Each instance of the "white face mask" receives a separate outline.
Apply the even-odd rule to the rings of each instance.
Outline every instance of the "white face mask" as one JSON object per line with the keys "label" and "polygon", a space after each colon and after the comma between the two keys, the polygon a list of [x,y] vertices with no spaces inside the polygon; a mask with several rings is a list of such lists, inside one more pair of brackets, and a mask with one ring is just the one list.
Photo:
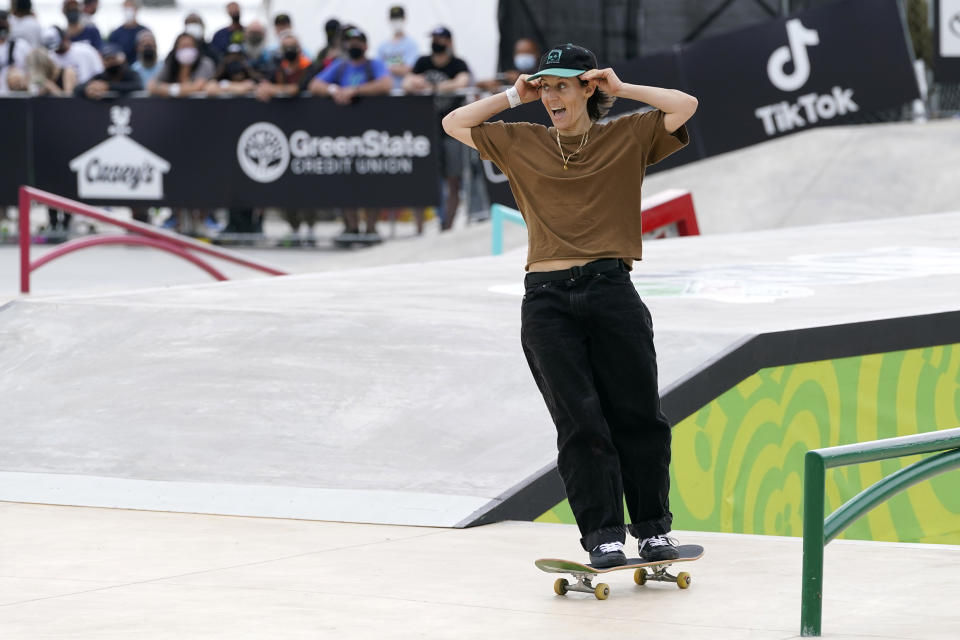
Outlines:
{"label": "white face mask", "polygon": [[202,24],[193,22],[195,23],[189,23],[185,25],[184,31],[199,40],[203,38],[204,28]]}
{"label": "white face mask", "polygon": [[136,9],[131,7],[125,7],[123,11],[124,15],[125,22],[130,23],[135,21],[136,15]]}
{"label": "white face mask", "polygon": [[402,33],[405,28],[405,19],[393,19],[389,22],[394,33]]}
{"label": "white face mask", "polygon": [[527,53],[522,53],[514,55],[514,64],[516,69],[523,72],[527,72],[533,70],[536,66],[538,61],[535,55]]}
{"label": "white face mask", "polygon": [[188,66],[193,64],[197,60],[198,54],[198,50],[193,47],[187,47],[187,48],[176,49],[175,56],[178,62],[182,65]]}

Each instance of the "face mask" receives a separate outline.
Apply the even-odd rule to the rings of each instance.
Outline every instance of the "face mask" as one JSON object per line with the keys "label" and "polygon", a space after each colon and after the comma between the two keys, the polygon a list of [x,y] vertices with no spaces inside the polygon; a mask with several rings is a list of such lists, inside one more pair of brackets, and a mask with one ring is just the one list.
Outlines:
{"label": "face mask", "polygon": [[136,9],[127,7],[129,8],[124,8],[124,18],[126,22],[134,22],[136,15]]}
{"label": "face mask", "polygon": [[177,49],[175,55],[177,61],[182,65],[191,65],[197,60],[198,54],[198,50],[193,47],[189,47],[185,48]]}
{"label": "face mask", "polygon": [[116,64],[105,68],[105,73],[110,76],[115,77],[120,77],[122,70],[122,64]]}
{"label": "face mask", "polygon": [[69,24],[73,25],[76,24],[80,21],[80,15],[81,15],[79,10],[70,10],[64,13]]}
{"label": "face mask", "polygon": [[287,61],[291,62],[295,62],[299,57],[299,49],[295,48],[284,48],[284,57]]}
{"label": "face mask", "polygon": [[233,24],[238,25],[240,24],[240,15],[241,14],[238,13],[230,15]]}
{"label": "face mask", "polygon": [[141,60],[148,65],[152,65],[156,62],[157,58],[157,53],[156,49],[151,47],[147,47],[142,50],[140,54]]}
{"label": "face mask", "polygon": [[514,64],[516,69],[523,72],[532,71],[537,65],[537,57],[532,54],[526,54],[522,53],[514,55]]}
{"label": "face mask", "polygon": [[258,47],[263,43],[264,37],[262,34],[256,33],[250,33],[247,38],[247,43],[252,47]]}
{"label": "face mask", "polygon": [[401,19],[392,19],[390,22],[392,30],[396,33],[400,33],[404,31],[405,27],[405,20]]}
{"label": "face mask", "polygon": [[365,50],[360,47],[352,47],[347,50],[348,55],[351,59],[356,60],[360,59],[364,56]]}
{"label": "face mask", "polygon": [[203,40],[204,29],[203,25],[198,23],[187,23],[185,26],[184,31],[199,40]]}
{"label": "face mask", "polygon": [[431,46],[432,52],[436,54],[443,54],[447,52],[447,46],[441,43],[433,42]]}

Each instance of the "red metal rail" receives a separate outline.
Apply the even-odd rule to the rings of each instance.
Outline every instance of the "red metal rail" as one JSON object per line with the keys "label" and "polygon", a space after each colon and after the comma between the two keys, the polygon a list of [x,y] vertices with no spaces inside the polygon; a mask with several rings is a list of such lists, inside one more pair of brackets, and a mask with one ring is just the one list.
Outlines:
{"label": "red metal rail", "polygon": [[[272,275],[288,275],[284,272],[264,263],[244,257],[238,254],[136,221],[121,220],[113,217],[104,210],[28,186],[21,186],[19,190],[19,234],[21,266],[21,293],[30,293],[30,276],[33,271],[57,258],[81,249],[101,245],[118,244],[147,246],[165,251],[191,262],[218,280],[227,280],[226,276],[208,263],[189,252],[191,251],[208,255]],[[30,259],[31,238],[29,221],[32,201],[122,228],[136,235],[129,236],[101,235],[70,241],[32,263]]]}

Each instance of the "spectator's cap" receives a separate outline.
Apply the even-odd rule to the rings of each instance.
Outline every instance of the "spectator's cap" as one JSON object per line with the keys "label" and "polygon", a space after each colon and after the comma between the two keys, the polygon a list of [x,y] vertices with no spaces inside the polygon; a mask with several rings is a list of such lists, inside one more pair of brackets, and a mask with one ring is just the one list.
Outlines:
{"label": "spectator's cap", "polygon": [[49,50],[54,51],[60,48],[64,38],[64,34],[61,28],[56,26],[47,26],[42,32],[42,44]]}
{"label": "spectator's cap", "polygon": [[123,50],[118,44],[111,42],[104,42],[101,48],[101,56],[105,58],[119,54],[123,54]]}
{"label": "spectator's cap", "polygon": [[452,39],[452,34],[448,28],[444,26],[438,26],[430,32],[430,36],[435,38],[440,37]]}
{"label": "spectator's cap", "polygon": [[125,54],[123,48],[112,42],[105,42],[101,48],[101,56],[105,62],[108,58],[121,57],[125,59]]}
{"label": "spectator's cap", "polygon": [[590,51],[582,47],[568,43],[550,50],[541,57],[538,72],[526,79],[529,81],[544,75],[563,77],[573,77],[578,76],[588,70],[597,68],[596,56]]}
{"label": "spectator's cap", "polygon": [[342,37],[343,41],[354,39],[358,39],[366,43],[367,41],[366,35],[358,28],[354,26],[348,26],[343,30]]}
{"label": "spectator's cap", "polygon": [[400,19],[405,18],[405,11],[403,7],[399,5],[395,5],[389,8],[389,19]]}

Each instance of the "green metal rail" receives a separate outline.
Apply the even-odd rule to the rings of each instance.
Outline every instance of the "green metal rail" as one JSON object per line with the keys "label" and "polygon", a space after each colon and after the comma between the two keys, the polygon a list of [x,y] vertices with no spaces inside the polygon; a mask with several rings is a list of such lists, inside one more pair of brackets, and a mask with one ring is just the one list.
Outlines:
{"label": "green metal rail", "polygon": [[[801,637],[821,636],[823,563],[825,545],[835,538],[847,527],[870,510],[897,494],[920,482],[940,474],[960,467],[960,427],[928,433],[808,451],[805,457],[804,486],[803,545],[801,624]],[[824,520],[825,502],[825,469],[894,458],[935,452],[941,452],[901,469],[864,490],[839,508]]]}
{"label": "green metal rail", "polygon": [[500,204],[492,204],[491,209],[492,251],[492,255],[499,255],[503,253],[503,225],[504,221],[508,221],[524,227],[526,226],[524,219],[519,211]]}

